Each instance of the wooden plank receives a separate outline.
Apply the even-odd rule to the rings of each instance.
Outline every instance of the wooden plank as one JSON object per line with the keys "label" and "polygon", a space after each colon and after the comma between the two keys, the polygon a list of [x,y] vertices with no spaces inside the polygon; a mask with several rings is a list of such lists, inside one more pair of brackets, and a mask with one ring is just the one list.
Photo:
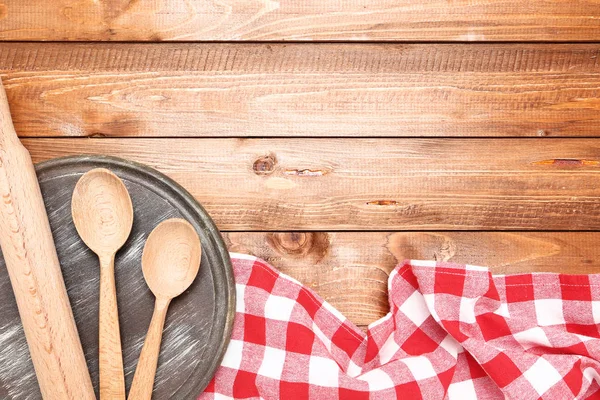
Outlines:
{"label": "wooden plank", "polygon": [[212,136],[548,136],[600,136],[600,45],[432,45],[250,44],[47,44],[0,44],[0,66],[18,133],[23,137],[44,136]]}
{"label": "wooden plank", "polygon": [[286,1],[269,0],[263,1],[244,0],[232,1],[170,0],[142,1],[120,0],[81,1],[63,0],[4,0],[0,7],[0,40],[67,40],[90,41],[108,40],[129,41],[198,40],[206,41],[222,40],[316,40],[367,41],[371,40],[450,41],[590,41],[600,39],[600,24],[598,5],[594,0],[553,1],[532,0],[525,3],[515,0],[431,1],[398,0],[329,2],[320,0]]}
{"label": "wooden plank", "polygon": [[356,324],[365,326],[388,313],[387,288],[387,277],[396,265],[406,259],[436,260],[487,266],[495,274],[502,274],[526,272],[555,272],[585,274],[600,272],[600,232],[534,232],[530,233],[486,232],[274,232],[270,233],[256,232],[224,233],[230,251],[251,254],[266,260],[275,267],[312,288]]}
{"label": "wooden plank", "polygon": [[600,223],[600,141],[593,139],[304,139],[107,139],[63,138],[59,139],[28,139],[24,141],[35,161],[61,156],[87,153],[115,155],[148,164],[166,173],[184,186],[204,204],[222,230],[454,230],[477,229],[500,230],[599,230]]}

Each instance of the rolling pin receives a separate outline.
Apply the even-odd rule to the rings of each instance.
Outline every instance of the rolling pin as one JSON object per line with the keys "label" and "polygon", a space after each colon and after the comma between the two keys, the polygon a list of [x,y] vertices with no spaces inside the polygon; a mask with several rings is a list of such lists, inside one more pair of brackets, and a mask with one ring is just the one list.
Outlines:
{"label": "rolling pin", "polygon": [[5,261],[41,392],[44,400],[82,400],[95,399],[95,395],[63,279],[45,207],[33,164],[28,152],[19,141],[12,122],[5,91],[0,80],[0,245]]}

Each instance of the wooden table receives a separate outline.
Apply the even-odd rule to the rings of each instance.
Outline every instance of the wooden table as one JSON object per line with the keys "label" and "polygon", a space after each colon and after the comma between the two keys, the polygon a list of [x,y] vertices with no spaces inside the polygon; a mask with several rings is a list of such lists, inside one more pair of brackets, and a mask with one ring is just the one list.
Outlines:
{"label": "wooden table", "polygon": [[180,182],[206,207],[224,233],[231,251],[254,253],[313,288],[357,324],[363,327],[387,312],[386,279],[397,262],[406,258],[446,260],[491,266],[495,273],[530,271],[598,272],[600,267],[600,45],[600,7],[596,0],[546,1],[489,0],[485,1],[397,0],[330,2],[319,0],[292,1],[110,0],[0,0],[0,70],[12,107],[16,128],[36,161],[73,154],[98,153],[120,156],[152,165]]}

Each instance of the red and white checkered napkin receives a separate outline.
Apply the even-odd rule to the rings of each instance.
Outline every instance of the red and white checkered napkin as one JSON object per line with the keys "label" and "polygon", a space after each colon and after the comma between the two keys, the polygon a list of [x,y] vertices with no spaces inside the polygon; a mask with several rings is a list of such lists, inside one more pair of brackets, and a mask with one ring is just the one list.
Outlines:
{"label": "red and white checkered napkin", "polygon": [[600,336],[598,330],[600,319],[600,275],[527,274],[508,276],[492,276],[486,268],[442,263],[408,261],[396,268],[389,277],[390,314],[370,325],[366,335],[309,289],[254,257],[232,254],[238,299],[232,340],[222,365],[201,399],[251,398],[256,399],[460,399],[577,399],[600,398]]}

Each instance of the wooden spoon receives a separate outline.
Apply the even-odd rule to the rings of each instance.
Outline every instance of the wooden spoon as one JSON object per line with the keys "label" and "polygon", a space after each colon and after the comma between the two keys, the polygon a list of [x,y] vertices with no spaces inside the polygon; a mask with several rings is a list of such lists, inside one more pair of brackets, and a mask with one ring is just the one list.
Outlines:
{"label": "wooden spoon", "polygon": [[142,257],[142,267],[145,280],[156,298],[153,316],[137,366],[128,400],[147,400],[151,399],[166,314],[171,300],[184,292],[192,284],[199,270],[201,255],[201,244],[197,233],[193,226],[183,219],[169,219],[159,224],[150,234],[145,245]]}
{"label": "wooden spoon", "polygon": [[72,200],[72,215],[75,226],[81,238],[90,249],[98,255],[100,263],[99,339],[100,398],[106,400],[125,400],[125,386],[114,272],[114,258],[116,253],[124,244],[131,232],[133,221],[133,206],[128,192],[122,181],[114,174],[106,169],[98,168],[88,172],[81,177],[74,190]]}

